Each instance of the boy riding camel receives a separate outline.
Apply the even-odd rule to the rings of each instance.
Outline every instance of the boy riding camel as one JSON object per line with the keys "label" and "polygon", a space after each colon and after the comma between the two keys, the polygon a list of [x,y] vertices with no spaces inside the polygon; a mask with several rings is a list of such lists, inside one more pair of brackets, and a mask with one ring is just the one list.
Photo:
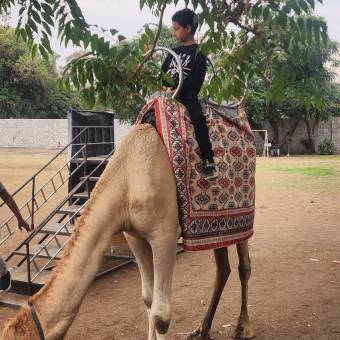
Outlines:
{"label": "boy riding camel", "polygon": [[[198,98],[198,94],[202,86],[206,74],[207,64],[207,59],[201,51],[198,51],[198,47],[194,35],[198,26],[198,22],[196,14],[191,9],[184,9],[175,13],[172,17],[172,25],[175,38],[182,44],[172,50],[179,56],[182,64],[183,74],[183,83],[176,99],[184,105],[189,113],[191,120],[193,124],[196,138],[199,145],[203,165],[204,177],[207,179],[213,179],[217,177],[217,172],[215,166],[213,157],[214,155],[209,137],[209,133],[205,118],[203,114],[201,105]],[[164,85],[173,89],[178,85],[179,75],[178,67],[173,57],[168,54],[162,65],[162,71],[170,76],[174,79],[174,84],[170,84],[163,79]]]}

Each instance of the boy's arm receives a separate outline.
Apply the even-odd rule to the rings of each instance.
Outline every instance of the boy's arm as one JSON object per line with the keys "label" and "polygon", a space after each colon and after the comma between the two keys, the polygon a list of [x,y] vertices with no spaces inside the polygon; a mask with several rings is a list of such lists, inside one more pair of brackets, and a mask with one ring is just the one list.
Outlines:
{"label": "boy's arm", "polygon": [[191,80],[191,85],[193,90],[198,94],[202,86],[206,75],[207,69],[207,60],[205,56],[201,53],[199,53],[196,60]]}
{"label": "boy's arm", "polygon": [[14,200],[4,187],[1,185],[2,190],[0,190],[0,196],[2,200],[3,200],[13,213],[15,216],[17,220],[19,229],[22,230],[23,227],[26,231],[30,231],[31,229],[28,224],[23,218],[19,210],[17,205]]}
{"label": "boy's arm", "polygon": [[197,54],[195,62],[190,74],[183,82],[181,89],[181,94],[186,95],[195,94],[195,95],[199,93],[203,83],[206,74],[207,68],[207,63],[206,58],[202,53],[198,53],[200,54]]}
{"label": "boy's arm", "polygon": [[172,59],[172,56],[168,54],[166,58],[163,62],[161,66],[161,72],[162,72],[160,76],[162,85],[164,87],[174,88],[176,84],[172,77],[168,74],[167,73],[170,64]]}

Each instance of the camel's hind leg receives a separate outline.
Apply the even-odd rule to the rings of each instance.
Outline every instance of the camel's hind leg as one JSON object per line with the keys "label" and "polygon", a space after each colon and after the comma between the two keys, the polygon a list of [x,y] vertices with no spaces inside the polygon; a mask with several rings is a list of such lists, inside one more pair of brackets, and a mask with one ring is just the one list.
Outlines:
{"label": "camel's hind leg", "polygon": [[[151,317],[155,327],[157,340],[161,340],[165,339],[165,334],[167,333],[170,323],[170,311],[171,289],[172,279],[176,255],[177,243],[177,230],[172,227],[169,223],[165,223],[159,227],[159,228],[150,241],[151,247],[152,247],[154,267],[154,279],[153,300],[151,310]],[[175,230],[170,232],[169,230]]]}
{"label": "camel's hind leg", "polygon": [[249,318],[247,305],[248,301],[248,281],[250,277],[251,271],[251,263],[249,255],[248,242],[247,240],[237,245],[237,249],[239,260],[239,275],[241,283],[242,293],[242,299],[241,312],[238,320],[238,324],[233,336],[236,339],[252,339],[255,335]]}
{"label": "camel's hind leg", "polygon": [[221,248],[216,250],[215,248],[214,253],[216,265],[216,273],[213,293],[209,307],[201,325],[189,335],[187,339],[210,339],[209,333],[216,310],[222,293],[226,283],[230,274],[230,268],[228,256],[228,248]]}
{"label": "camel's hind leg", "polygon": [[137,262],[141,277],[142,283],[142,294],[143,300],[146,306],[148,315],[149,323],[149,331],[148,340],[156,340],[156,335],[155,331],[154,324],[151,317],[151,309],[153,298],[153,288],[154,280],[152,251],[150,245],[142,238],[125,233],[125,236],[128,242],[130,247],[134,254]]}

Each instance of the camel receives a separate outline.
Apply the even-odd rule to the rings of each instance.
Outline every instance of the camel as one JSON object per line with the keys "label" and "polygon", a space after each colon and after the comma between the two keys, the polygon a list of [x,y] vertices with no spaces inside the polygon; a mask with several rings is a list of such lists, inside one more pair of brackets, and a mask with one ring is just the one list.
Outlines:
{"label": "camel", "polygon": [[[104,253],[109,246],[114,234],[123,231],[136,259],[140,271],[142,283],[142,297],[147,309],[149,324],[148,340],[164,340],[170,324],[170,303],[172,279],[178,238],[180,233],[175,179],[165,146],[155,129],[150,124],[142,124],[134,127],[118,147],[97,184],[81,216],[77,220],[75,230],[65,249],[63,256],[49,279],[41,290],[29,299],[29,306],[22,306],[17,315],[7,323],[0,340],[14,340],[63,339],[76,315],[83,299],[100,266]],[[216,274],[213,293],[209,307],[201,324],[189,335],[187,339],[209,339],[209,333],[219,300],[230,273],[227,248],[214,249],[216,265]],[[242,290],[242,299],[241,310],[234,336],[239,339],[251,339],[254,335],[247,309],[248,281],[251,270],[247,240],[237,245],[239,260],[239,274]]]}

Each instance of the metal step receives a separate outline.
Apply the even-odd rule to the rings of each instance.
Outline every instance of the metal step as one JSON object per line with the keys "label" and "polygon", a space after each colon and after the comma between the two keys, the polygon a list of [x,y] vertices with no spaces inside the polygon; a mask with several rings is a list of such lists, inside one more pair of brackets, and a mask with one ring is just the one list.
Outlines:
{"label": "metal step", "polygon": [[[72,215],[76,213],[79,209],[82,206],[76,205],[75,204],[73,205],[68,206],[61,208],[58,212],[58,213],[63,214],[68,214]],[[81,214],[80,213],[80,211],[79,211],[77,215]]]}
{"label": "metal step", "polygon": [[[57,252],[58,252],[60,248],[56,245],[52,245],[50,244],[45,247],[45,248],[40,244],[34,244],[36,245],[31,245],[29,249],[30,253],[28,253],[32,256],[36,254],[41,250],[41,252],[36,256],[39,258],[49,258],[54,257]],[[18,255],[25,256],[27,255],[25,246],[23,246],[17,250],[14,251],[13,254]],[[60,259],[62,251],[62,249],[55,258],[56,259]]]}
{"label": "metal step", "polygon": [[76,198],[82,198],[87,199],[89,197],[87,192],[85,191],[83,192],[81,192],[73,194],[73,196],[71,197]]}
{"label": "metal step", "polygon": [[27,304],[28,298],[28,296],[26,295],[17,294],[9,292],[0,292],[0,307],[2,306],[19,307],[22,305]]}
{"label": "metal step", "polygon": [[[10,270],[11,274],[12,281],[23,282],[27,282],[27,270],[26,266],[21,266],[23,267],[18,267]],[[35,279],[33,282],[34,284],[43,285],[46,281],[52,272],[53,271],[47,270],[43,270]],[[31,272],[31,279],[38,273],[32,267]]]}
{"label": "metal step", "polygon": [[[94,164],[98,164],[104,161],[103,165],[104,164],[107,164],[110,159],[110,156],[109,158],[105,160],[105,158],[108,156],[103,155],[102,156],[88,157],[86,159],[87,162],[90,163]],[[72,158],[71,162],[76,163],[80,163],[86,160],[82,157],[78,157],[73,159]]]}
{"label": "metal step", "polygon": [[[91,176],[88,178],[89,181],[96,182],[98,181],[99,177]],[[86,177],[80,177],[80,180],[82,180],[86,179]]]}
{"label": "metal step", "polygon": [[[39,233],[50,234],[54,234],[65,224],[63,223],[57,223],[53,224],[44,226],[44,228],[39,231]],[[74,228],[74,224],[67,224],[65,229],[65,227],[58,232],[58,236],[70,236]],[[66,230],[67,227],[68,233]]]}

